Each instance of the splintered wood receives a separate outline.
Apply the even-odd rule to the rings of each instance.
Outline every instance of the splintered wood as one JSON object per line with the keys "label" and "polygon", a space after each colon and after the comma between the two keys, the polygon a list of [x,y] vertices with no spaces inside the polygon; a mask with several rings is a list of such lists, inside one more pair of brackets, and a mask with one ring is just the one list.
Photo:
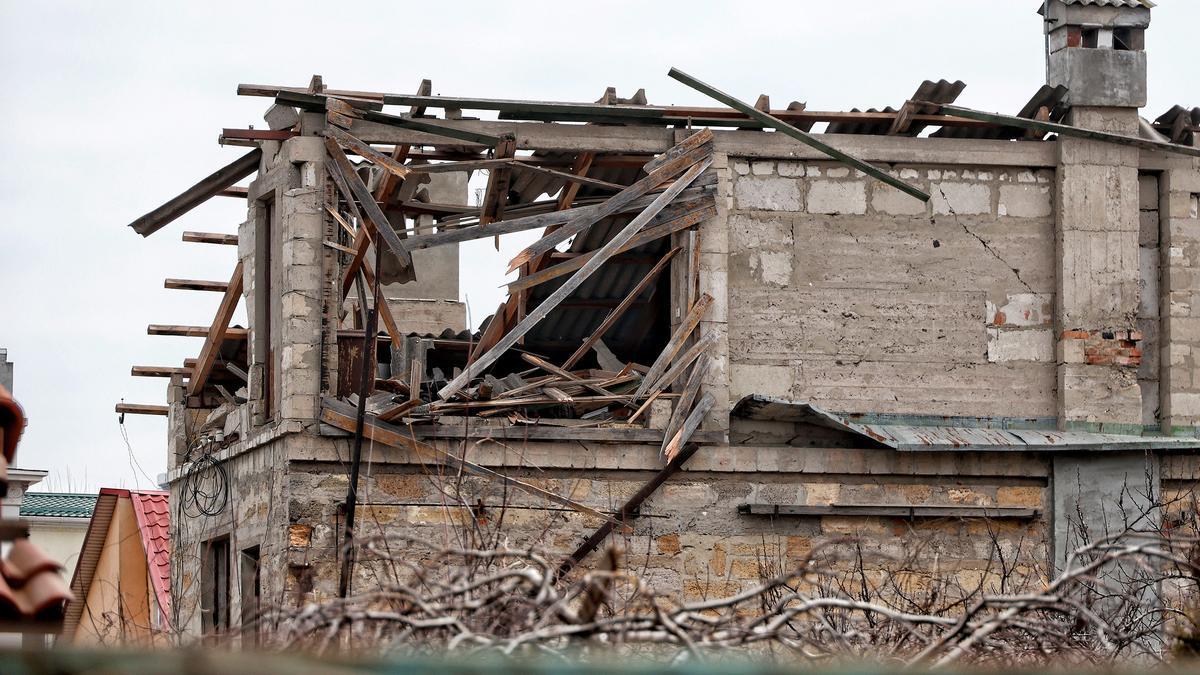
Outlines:
{"label": "splintered wood", "polygon": [[[660,154],[642,156],[634,167],[596,179],[588,171],[608,161],[602,151],[580,151],[564,170],[541,166],[542,156],[522,153],[512,138],[498,138],[484,159],[413,163],[408,145],[388,150],[370,146],[350,132],[356,119],[406,126],[414,120],[377,114],[368,102],[312,93],[289,92],[279,100],[326,114],[327,171],[334,187],[326,209],[338,240],[325,243],[343,260],[340,281],[342,316],[360,328],[364,299],[378,307],[392,350],[391,375],[377,377],[369,391],[343,390],[343,401],[365,400],[368,417],[378,424],[405,424],[416,430],[444,428],[454,418],[476,417],[534,428],[539,424],[566,438],[586,430],[588,438],[600,438],[608,428],[616,440],[640,429],[652,434],[668,458],[689,441],[689,423],[704,402],[700,391],[708,361],[703,356],[717,335],[699,328],[712,299],[688,290],[677,304],[668,294],[665,271],[673,264],[693,267],[695,240],[685,249],[669,244],[673,234],[691,231],[716,213],[712,131],[699,130]],[[401,335],[380,286],[379,273],[368,261],[367,251],[378,245],[415,278],[411,251],[526,231],[544,228],[543,236],[518,254],[508,266],[520,274],[510,286],[511,295],[477,336]],[[421,186],[439,171],[490,171],[479,209],[463,206],[435,214],[436,228],[407,220],[436,210]],[[661,351],[640,354],[650,365],[614,355],[604,340],[620,341],[634,319],[648,328],[675,303],[688,312],[677,330],[660,329]],[[525,340],[553,317],[574,316],[570,312],[591,312],[578,336],[545,353],[529,349]],[[555,186],[550,201],[514,203],[516,179],[523,172]],[[639,419],[651,402],[679,400],[667,428],[650,429]],[[620,279],[617,298],[601,301],[578,293],[597,274]],[[367,290],[365,297],[351,303],[349,296],[358,279]],[[368,367],[354,352],[349,352],[348,368]],[[630,263],[645,267],[629,281],[623,271]],[[621,183],[608,179],[617,175],[627,176]]]}

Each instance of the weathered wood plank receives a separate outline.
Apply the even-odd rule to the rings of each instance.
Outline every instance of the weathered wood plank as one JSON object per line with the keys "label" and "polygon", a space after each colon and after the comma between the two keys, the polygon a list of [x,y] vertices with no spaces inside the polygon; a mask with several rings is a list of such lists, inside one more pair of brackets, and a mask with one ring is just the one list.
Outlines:
{"label": "weathered wood plank", "polygon": [[[627,187],[599,206],[596,211],[566,222],[557,230],[530,245],[511,260],[507,271],[511,272],[523,264],[554,249],[558,244],[585,230],[597,221],[619,212],[634,200],[644,195],[711,153],[712,149],[701,145],[670,159],[651,171],[646,176]],[[711,132],[705,130],[692,137],[711,139]],[[693,142],[691,138],[684,143]]]}
{"label": "weathered wood plank", "polygon": [[[692,165],[690,169],[669,188],[594,254],[575,274],[551,294],[499,341],[497,345],[472,363],[455,378],[438,392],[441,399],[447,399],[493,363],[588,278],[609,258],[617,253],[621,246],[634,237],[636,233],[684,189],[712,164],[711,156]],[[661,170],[666,171],[670,167],[665,167]]]}
{"label": "weathered wood plank", "polygon": [[199,181],[187,190],[129,224],[130,227],[143,236],[148,236],[234,184],[257,170],[261,159],[261,149],[255,149]]}
{"label": "weathered wood plank", "polygon": [[643,382],[634,395],[635,400],[640,399],[656,383],[660,376],[666,372],[671,362],[683,347],[687,339],[697,327],[713,301],[712,297],[706,293],[701,296],[680,325],[676,329],[668,343],[645,375]]}
{"label": "weathered wood plank", "polygon": [[239,261],[235,268],[204,342],[188,385],[188,396],[194,396],[201,392],[213,367],[222,342],[226,337],[229,324],[241,298],[243,286],[243,264]]}
{"label": "weathered wood plank", "polygon": [[356,201],[361,209],[367,223],[398,259],[402,267],[412,269],[412,258],[365,184],[364,185],[337,142],[327,136],[325,140],[327,155],[332,161],[326,163],[330,173],[346,201]]}
{"label": "weathered wood plank", "polygon": [[[208,337],[209,327],[199,326],[151,324],[147,328],[147,335],[194,337]],[[248,329],[237,327],[226,327],[224,331],[224,339],[231,340],[243,340],[248,338]]]}
{"label": "weathered wood plank", "polygon": [[182,236],[183,242],[201,243],[238,246],[238,236],[235,234],[230,234],[190,231],[185,231]]}
{"label": "weathered wood plank", "polygon": [[158,416],[168,416],[168,406],[162,405],[141,404],[119,403],[115,407],[115,412],[121,414],[134,414]]}
{"label": "weathered wood plank", "polygon": [[164,288],[168,289],[216,292],[224,292],[228,286],[227,282],[208,280],[174,279],[169,278],[164,280]]}
{"label": "weathered wood plank", "polygon": [[180,375],[187,378],[191,373],[191,369],[187,368],[160,366],[133,366],[131,369],[131,376],[138,377],[171,377],[175,375]]}
{"label": "weathered wood plank", "polygon": [[388,156],[383,154],[346,132],[334,126],[328,126],[325,131],[326,135],[333,138],[336,142],[344,148],[354,152],[364,159],[390,172],[399,178],[403,178],[408,175],[409,169],[401,163]]}
{"label": "weathered wood plank", "polygon": [[666,448],[664,455],[669,462],[679,456],[681,449],[687,445],[690,439],[702,423],[704,416],[715,404],[715,399],[711,393],[706,392],[686,419],[682,427],[670,441]]}
{"label": "weathered wood plank", "polygon": [[[693,226],[700,222],[716,215],[715,206],[705,206],[690,211],[664,223],[645,230],[620,247],[617,253],[623,253],[670,234]],[[596,252],[589,252],[543,270],[516,279],[507,285],[510,293],[529,288],[569,273],[582,267],[594,256]]]}

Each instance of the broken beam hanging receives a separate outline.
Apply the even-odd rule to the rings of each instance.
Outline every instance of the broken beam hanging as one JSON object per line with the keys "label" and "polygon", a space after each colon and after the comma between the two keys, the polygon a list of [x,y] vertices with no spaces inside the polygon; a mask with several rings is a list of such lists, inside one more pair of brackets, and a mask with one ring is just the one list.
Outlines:
{"label": "broken beam hanging", "polygon": [[[209,333],[209,327],[199,326],[149,324],[147,331],[147,335],[193,337],[207,337]],[[223,336],[227,340],[244,339],[248,338],[248,329],[237,327],[226,327]]]}
{"label": "broken beam hanging", "polygon": [[176,197],[132,222],[129,226],[144,237],[148,236],[211,198],[227,190],[237,182],[253,173],[258,169],[261,157],[261,150],[257,148],[203,179]]}
{"label": "broken beam hanging", "polygon": [[819,151],[830,157],[877,179],[886,184],[928,203],[930,197],[927,193],[892,176],[878,168],[829,145],[809,134],[779,119],[729,95],[675,68],[671,68],[669,72],[670,77],[735,109],[771,128]]}
{"label": "broken beam hanging", "polygon": [[1125,145],[1153,151],[1162,151],[1200,157],[1200,148],[1190,147],[1107,132],[1085,129],[1065,124],[986,112],[957,106],[928,104],[936,107],[941,114],[948,114],[1037,131]]}
{"label": "broken beam hanging", "polygon": [[190,375],[191,369],[187,368],[183,368],[162,366],[133,366],[131,369],[131,376],[138,377],[171,377],[175,375],[180,375],[186,377]]}

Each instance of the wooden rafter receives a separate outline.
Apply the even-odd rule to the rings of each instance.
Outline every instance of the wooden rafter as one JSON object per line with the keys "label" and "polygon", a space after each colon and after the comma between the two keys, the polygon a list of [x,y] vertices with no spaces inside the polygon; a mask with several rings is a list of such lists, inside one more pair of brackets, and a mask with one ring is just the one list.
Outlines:
{"label": "wooden rafter", "polygon": [[[189,337],[207,337],[209,333],[209,327],[199,326],[155,324],[150,324],[147,329],[147,335]],[[227,340],[245,340],[248,336],[248,329],[238,327],[227,327],[224,331],[223,338]]]}
{"label": "wooden rafter", "polygon": [[235,268],[204,342],[188,385],[188,395],[193,396],[201,392],[212,370],[242,293],[243,285],[243,264],[239,261]]}
{"label": "wooden rafter", "polygon": [[224,292],[228,286],[227,282],[207,280],[175,279],[169,278],[164,281],[164,288],[168,289],[201,291],[216,292]]}
{"label": "wooden rafter", "polygon": [[261,158],[261,150],[257,148],[248,153],[203,179],[179,195],[157,208],[132,222],[129,226],[144,237],[150,235],[209,199],[229,189],[233,184],[257,171]]}
{"label": "wooden rafter", "polygon": [[185,231],[181,237],[184,242],[202,243],[222,245],[238,245],[238,236],[235,234],[228,234],[207,232]]}
{"label": "wooden rafter", "polygon": [[640,214],[609,240],[569,279],[539,304],[537,308],[522,320],[489,351],[481,356],[438,392],[440,398],[447,399],[461,389],[471,380],[492,364],[588,278],[609,258],[616,254],[620,248],[636,235],[638,231],[704,171],[712,163],[710,146],[708,156],[701,155],[691,160],[690,168]]}

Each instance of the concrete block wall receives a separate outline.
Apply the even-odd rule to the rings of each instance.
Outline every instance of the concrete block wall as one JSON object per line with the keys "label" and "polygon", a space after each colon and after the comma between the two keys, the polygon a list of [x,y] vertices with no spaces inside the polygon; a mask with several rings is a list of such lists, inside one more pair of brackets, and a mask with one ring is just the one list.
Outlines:
{"label": "concrete block wall", "polygon": [[1197,434],[1200,429],[1200,161],[1192,159],[1179,162],[1160,176],[1161,244],[1161,369],[1162,423],[1164,430],[1172,433]]}
{"label": "concrete block wall", "polygon": [[839,411],[982,416],[1054,417],[1056,404],[1053,310],[1055,291],[1054,234],[1054,171],[1044,168],[965,166],[894,165],[891,173],[929,191],[934,198],[928,205],[837,163],[820,161],[776,161],[729,158],[730,189],[724,223],[728,233],[729,401],[754,393],[815,402]]}
{"label": "concrete block wall", "polygon": [[[1141,287],[1139,150],[1081,138],[1065,137],[1060,139],[1056,223],[1057,265],[1057,299],[1055,325],[1058,336],[1059,426],[1066,429],[1103,427],[1118,431],[1140,432],[1143,418],[1142,391],[1138,381],[1141,334],[1136,331],[1141,302]],[[1076,107],[1069,122],[1082,127],[1130,135],[1137,135],[1137,110]]]}

